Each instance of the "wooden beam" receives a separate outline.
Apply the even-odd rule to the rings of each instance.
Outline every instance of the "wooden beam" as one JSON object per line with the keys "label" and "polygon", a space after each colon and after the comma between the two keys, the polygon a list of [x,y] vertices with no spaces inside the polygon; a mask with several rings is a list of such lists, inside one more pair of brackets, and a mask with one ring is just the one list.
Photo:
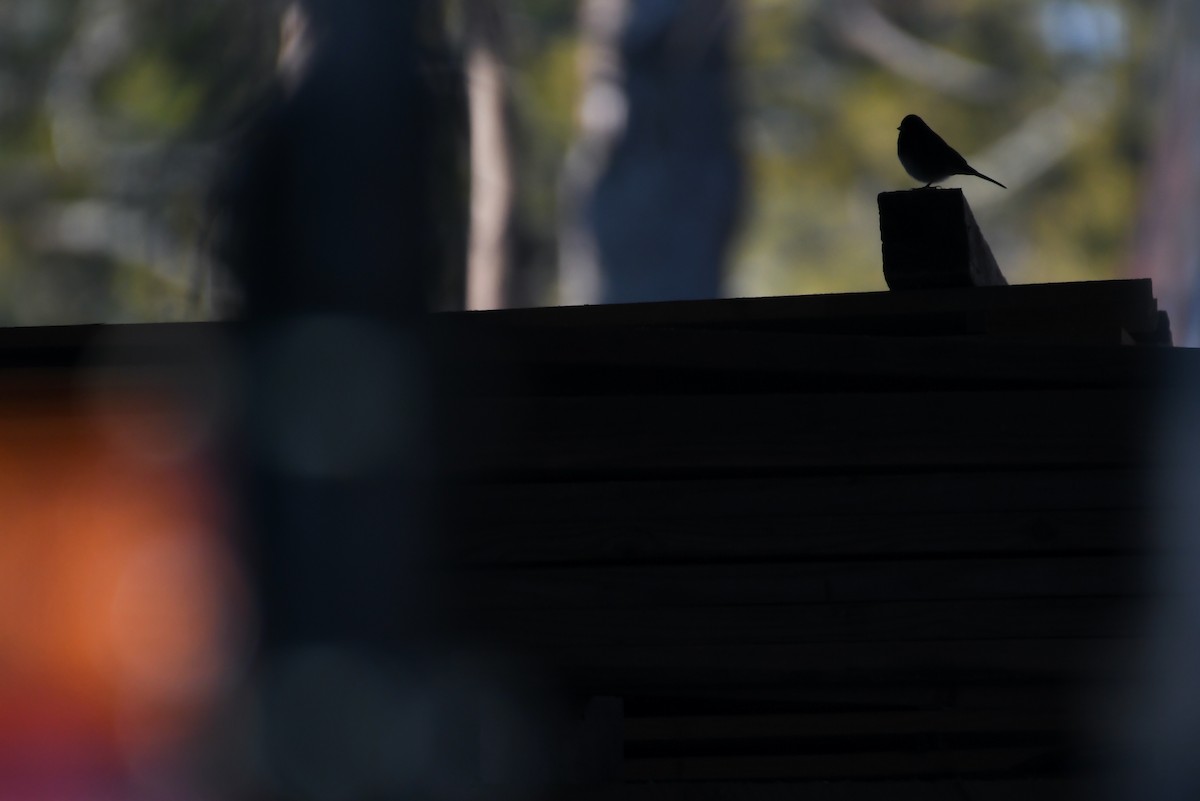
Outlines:
{"label": "wooden beam", "polygon": [[539,647],[660,645],[667,646],[717,645],[736,649],[748,644],[874,642],[879,643],[963,640],[1042,639],[1137,636],[1143,631],[1137,615],[1145,605],[1134,599],[1071,597],[788,604],[727,605],[698,608],[660,605],[631,608],[575,608],[479,609],[480,632],[517,644]]}
{"label": "wooden beam", "polygon": [[[860,676],[859,683],[797,682],[785,677],[774,683],[739,684],[732,679],[725,684],[659,684],[627,688],[626,702],[629,718],[668,716],[721,715],[849,714],[910,711],[933,711],[951,709],[991,711],[1038,710],[1064,714],[1077,712],[1083,700],[1079,687],[1067,681],[1043,677],[1035,681],[1007,681],[1002,674],[990,680],[967,676],[958,682],[952,677],[914,674],[905,682],[871,680],[878,677]],[[1096,680],[1090,689],[1120,690],[1114,679],[1104,686]]]}
{"label": "wooden beam", "polygon": [[808,737],[846,737],[894,734],[990,732],[1044,732],[1086,728],[1089,722],[1066,708],[974,709],[949,708],[922,710],[894,710],[884,709],[868,711],[791,714],[658,716],[626,719],[624,723],[626,741],[689,741]]}
{"label": "wooden beam", "polygon": [[1026,465],[1015,471],[997,467],[975,471],[945,470],[849,471],[828,470],[816,473],[692,476],[569,481],[561,478],[552,482],[518,481],[459,485],[469,500],[460,511],[485,526],[490,519],[555,523],[580,518],[579,510],[587,510],[586,519],[601,521],[629,521],[695,520],[724,517],[745,518],[868,516],[886,508],[888,515],[969,513],[1000,514],[1096,510],[1108,513],[1145,508],[1150,501],[1142,470],[1131,465],[1089,468]]}
{"label": "wooden beam", "polygon": [[543,471],[561,478],[574,472],[604,473],[614,478],[663,471],[779,469],[913,468],[1075,465],[1081,467],[1145,465],[1152,454],[1142,427],[1150,412],[1144,391],[1027,391],[986,392],[879,392],[744,396],[737,395],[556,397],[463,402],[460,435],[467,443],[485,441],[499,431],[508,432],[508,445],[462,453],[458,467],[462,475],[501,475]]}
{"label": "wooden beam", "polygon": [[962,387],[1011,386],[1013,382],[1047,387],[1151,385],[1169,375],[1200,371],[1200,351],[1185,349],[1141,349],[1091,345],[1018,342],[943,336],[882,336],[642,326],[633,328],[559,327],[551,337],[538,327],[500,328],[460,349],[456,357],[477,369],[482,364],[505,376],[508,382],[481,382],[471,388],[478,393],[560,394],[567,390],[611,394],[619,390],[678,393],[686,388],[710,387],[712,391],[749,393],[790,386],[828,391],[841,386],[885,386],[888,381],[910,387]]}
{"label": "wooden beam", "polygon": [[447,545],[456,562],[481,565],[625,563],[856,559],[938,556],[1088,555],[1144,553],[1154,545],[1147,534],[1145,485],[1132,469],[1025,469],[1017,470],[838,473],[655,480],[571,481],[460,486],[457,535]]}
{"label": "wooden beam", "polygon": [[[890,513],[864,500],[862,514],[825,515],[796,508],[759,510],[750,517],[704,517],[701,510],[676,510],[675,518],[640,520],[636,506],[627,507],[627,516],[614,519],[612,511],[589,506],[578,506],[578,516],[556,520],[515,517],[495,521],[476,518],[450,547],[458,564],[510,565],[655,564],[672,562],[701,563],[727,560],[799,560],[924,557],[931,558],[982,556],[1009,558],[1025,555],[1123,555],[1144,551],[1154,545],[1147,532],[1147,514],[1136,510],[1068,509],[1038,512]],[[614,503],[625,503],[617,494]]]}
{"label": "wooden beam", "polygon": [[955,776],[972,778],[1023,775],[1031,772],[1031,763],[1061,757],[1066,745],[1061,738],[1048,738],[1047,742],[1037,744],[1017,743],[1008,747],[985,747],[954,749],[934,749],[915,743],[907,748],[897,745],[888,750],[817,754],[803,753],[785,755],[664,757],[626,760],[625,779],[633,781],[710,781],[714,780],[804,778],[846,779]]}
{"label": "wooden beam", "polygon": [[658,604],[701,609],[719,605],[1014,598],[1118,597],[1144,593],[1150,589],[1137,568],[1140,560],[1129,555],[1111,556],[1029,556],[1021,558],[915,558],[883,560],[748,564],[642,564],[595,567],[492,568],[467,570],[458,575],[462,589],[457,599],[460,604],[479,609],[609,609],[646,607]]}
{"label": "wooden beam", "polygon": [[975,333],[987,333],[986,320],[992,315],[1053,314],[1069,316],[1079,311],[1089,315],[1102,313],[1119,328],[1134,333],[1154,332],[1160,326],[1151,283],[1146,279],[935,289],[907,292],[877,292],[586,306],[555,307],[435,314],[434,325],[459,327],[461,331],[494,330],[493,326],[579,327],[680,326],[751,330],[786,330],[815,333],[863,334],[900,326],[905,318],[925,318],[925,328],[956,319],[973,318]]}
{"label": "wooden beam", "polygon": [[1077,681],[1129,676],[1131,667],[1118,658],[1137,653],[1142,641],[1134,637],[1035,638],[802,642],[781,643],[746,640],[732,647],[726,642],[687,644],[644,643],[623,645],[590,642],[560,643],[528,649],[574,682],[593,688],[592,693],[627,696],[669,687],[676,696],[684,686],[696,693],[725,690],[807,685],[812,689],[827,687],[957,686],[966,683],[986,685],[1004,684],[1026,686],[1055,681]]}
{"label": "wooden beam", "polygon": [[1058,778],[963,780],[880,779],[856,780],[843,778],[838,780],[713,781],[699,782],[645,781],[627,781],[619,787],[582,787],[562,788],[548,796],[551,801],[739,801],[841,801],[1012,801],[1080,801],[1096,796],[1093,782]]}
{"label": "wooden beam", "polygon": [[884,277],[891,290],[904,290],[957,287],[1006,286],[1007,284],[961,190],[955,189],[925,188],[913,190],[879,193],[878,198]]}

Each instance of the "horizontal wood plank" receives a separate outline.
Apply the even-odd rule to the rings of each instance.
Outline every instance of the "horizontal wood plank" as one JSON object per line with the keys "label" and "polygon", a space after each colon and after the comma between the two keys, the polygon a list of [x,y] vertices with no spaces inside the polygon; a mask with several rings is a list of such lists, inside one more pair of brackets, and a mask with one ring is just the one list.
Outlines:
{"label": "horizontal wood plank", "polygon": [[479,610],[484,633],[527,645],[597,645],[632,646],[657,644],[665,646],[714,645],[736,648],[750,644],[1086,638],[1135,636],[1140,633],[1139,604],[1129,599],[1089,598],[1022,599],[794,604],[701,607],[658,606],[633,608],[579,609],[536,608]]}
{"label": "horizontal wood plank", "polygon": [[618,520],[633,517],[658,520],[718,515],[745,516],[760,512],[770,516],[788,510],[812,514],[857,514],[876,505],[895,513],[1000,511],[1115,510],[1144,507],[1148,501],[1144,473],[1134,467],[1026,468],[1021,470],[824,472],[777,475],[690,477],[683,479],[457,483],[455,487],[480,522],[494,517],[553,521],[577,517],[582,508],[590,519]]}
{"label": "horizontal wood plank", "polygon": [[[1061,554],[1109,554],[1145,551],[1153,545],[1146,532],[1145,513],[1135,510],[1075,510],[1016,512],[887,513],[887,506],[873,506],[864,498],[862,514],[823,514],[798,506],[784,513],[761,510],[742,516],[718,514],[698,516],[717,499],[709,499],[693,508],[677,507],[675,519],[639,518],[636,507],[624,510],[626,517],[612,520],[615,511],[580,504],[576,518],[565,520],[526,520],[516,516],[483,520],[474,517],[452,544],[454,558],[461,564],[567,564],[784,559],[891,558],[921,554],[938,556]],[[622,505],[614,493],[614,504]]]}
{"label": "horizontal wood plank", "polygon": [[1044,746],[1017,745],[1007,748],[987,748],[956,750],[920,750],[868,753],[762,756],[711,756],[626,759],[624,773],[625,779],[635,781],[706,781],[726,779],[749,779],[818,778],[835,779],[875,777],[880,778],[948,776],[967,777],[1021,775],[1035,770],[1035,763],[1056,758],[1063,749],[1058,743]]}
{"label": "horizontal wood plank", "polygon": [[1095,787],[1089,782],[1077,779],[1055,778],[1030,779],[946,780],[882,780],[730,781],[681,782],[659,781],[627,782],[604,787],[583,787],[557,788],[548,796],[556,801],[709,801],[1015,801],[1078,801],[1095,797]]}
{"label": "horizontal wood plank", "polygon": [[939,599],[1113,597],[1147,592],[1145,577],[1132,556],[1116,556],[1034,557],[1016,558],[814,562],[757,564],[620,565],[566,569],[560,567],[472,569],[458,573],[460,595],[456,601],[468,607],[498,609],[547,608],[563,609],[624,608],[659,605],[696,607],[844,601],[848,602]]}
{"label": "horizontal wood plank", "polygon": [[876,292],[609,305],[535,308],[452,314],[441,319],[448,323],[463,326],[678,326],[682,325],[745,328],[770,324],[798,324],[841,319],[860,323],[870,318],[972,314],[978,319],[982,315],[1039,310],[1057,312],[1076,307],[1107,311],[1116,325],[1132,332],[1153,330],[1157,309],[1150,280],[1144,279],[1074,282],[902,292]]}
{"label": "horizontal wood plank", "polygon": [[972,709],[888,710],[861,712],[761,715],[693,715],[666,717],[627,718],[624,722],[625,740],[632,741],[737,740],[741,739],[841,737],[900,734],[1003,732],[1047,732],[1090,731],[1092,722],[1065,709],[1019,709]]}
{"label": "horizontal wood plank", "polygon": [[457,358],[477,372],[479,363],[489,365],[494,380],[483,380],[474,386],[476,392],[538,393],[591,392],[608,395],[636,385],[646,391],[675,392],[707,386],[713,391],[738,393],[759,392],[768,387],[811,387],[825,392],[840,386],[884,385],[979,388],[1021,385],[1051,388],[1151,386],[1197,366],[1200,352],[1184,349],[1115,348],[1005,342],[951,337],[825,335],[781,332],[641,327],[601,329],[568,327],[548,336],[538,329],[507,329],[460,344]]}
{"label": "horizontal wood plank", "polygon": [[509,446],[465,454],[459,469],[468,474],[538,473],[562,476],[583,472],[606,473],[619,477],[654,471],[777,469],[920,468],[1022,466],[1140,466],[1147,463],[1151,451],[1142,427],[1148,410],[1144,393],[1132,391],[1091,391],[896,393],[843,393],[794,395],[495,399],[466,406],[465,436],[482,441],[496,431],[509,431]]}
{"label": "horizontal wood plank", "polygon": [[[1081,706],[1098,697],[1111,697],[1119,688],[1098,673],[1086,688],[1077,684],[1079,677],[1055,679],[1048,676],[1013,683],[1000,674],[992,681],[974,676],[927,675],[918,671],[906,674],[905,681],[878,682],[868,675],[859,675],[857,681],[844,683],[798,681],[781,674],[778,681],[759,680],[742,683],[732,680],[722,685],[712,683],[646,684],[624,698],[627,718],[668,716],[725,715],[840,714],[944,710],[949,709],[1011,712],[1023,709],[1060,715],[1075,715]],[[685,673],[684,678],[704,678]]]}
{"label": "horizontal wood plank", "polygon": [[609,643],[553,643],[525,651],[573,682],[599,695],[677,694],[686,686],[694,693],[704,693],[708,687],[718,692],[731,688],[768,689],[801,685],[809,688],[883,686],[1038,685],[1053,682],[1101,681],[1128,674],[1128,659],[1141,651],[1139,637],[1077,637],[1068,639],[1021,639],[853,642],[741,643],[735,648],[723,643],[618,645]]}

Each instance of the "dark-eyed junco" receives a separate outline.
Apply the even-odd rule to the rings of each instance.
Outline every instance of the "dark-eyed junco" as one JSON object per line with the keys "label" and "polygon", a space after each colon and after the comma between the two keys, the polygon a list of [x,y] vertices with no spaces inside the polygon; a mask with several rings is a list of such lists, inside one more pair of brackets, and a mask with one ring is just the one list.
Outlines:
{"label": "dark-eyed junco", "polygon": [[909,114],[900,123],[897,150],[899,159],[909,175],[928,186],[940,182],[953,175],[970,175],[978,177],[1005,188],[1003,184],[979,172],[969,165],[963,156],[950,146],[917,115]]}

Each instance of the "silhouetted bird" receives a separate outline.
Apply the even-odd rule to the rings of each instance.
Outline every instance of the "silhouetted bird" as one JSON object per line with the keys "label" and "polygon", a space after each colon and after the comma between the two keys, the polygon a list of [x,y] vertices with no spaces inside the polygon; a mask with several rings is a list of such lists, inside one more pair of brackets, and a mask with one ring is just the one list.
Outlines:
{"label": "silhouetted bird", "polygon": [[978,177],[1005,188],[1003,184],[979,172],[969,165],[965,159],[936,133],[917,115],[909,114],[901,121],[897,149],[899,159],[909,175],[928,186],[940,182],[953,175],[970,175]]}

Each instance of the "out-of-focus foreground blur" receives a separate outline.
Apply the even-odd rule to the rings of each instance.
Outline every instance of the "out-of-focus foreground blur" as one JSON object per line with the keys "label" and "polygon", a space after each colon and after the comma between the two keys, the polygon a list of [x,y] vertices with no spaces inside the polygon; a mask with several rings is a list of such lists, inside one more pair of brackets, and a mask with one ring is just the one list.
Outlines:
{"label": "out-of-focus foreground blur", "polygon": [[[5,372],[0,384],[0,503],[4,510],[0,542],[0,799],[127,798],[168,793],[162,782],[236,676],[252,642],[255,615],[244,572],[224,533],[230,518],[226,497],[213,476],[213,407],[188,401],[168,389],[163,374],[119,379],[84,364],[72,379],[46,370]],[[106,360],[99,350],[87,355],[98,363]]]}

